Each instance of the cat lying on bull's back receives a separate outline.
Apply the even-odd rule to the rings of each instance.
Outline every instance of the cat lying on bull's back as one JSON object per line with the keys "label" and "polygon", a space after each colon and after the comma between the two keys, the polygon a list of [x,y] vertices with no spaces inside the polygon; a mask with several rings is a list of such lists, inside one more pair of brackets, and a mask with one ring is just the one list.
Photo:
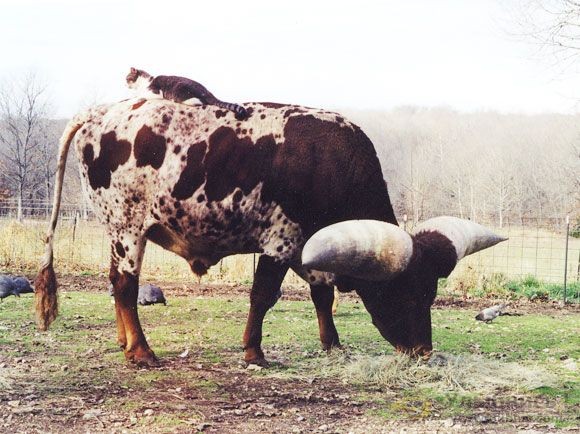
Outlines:
{"label": "cat lying on bull's back", "polygon": [[215,97],[209,90],[199,83],[193,80],[184,77],[159,75],[154,77],[145,71],[131,67],[129,74],[126,77],[126,81],[129,88],[148,92],[159,95],[165,99],[180,103],[192,98],[196,98],[203,104],[214,105],[227,110],[233,111],[237,119],[246,119],[248,115],[245,108],[237,104],[222,101]]}

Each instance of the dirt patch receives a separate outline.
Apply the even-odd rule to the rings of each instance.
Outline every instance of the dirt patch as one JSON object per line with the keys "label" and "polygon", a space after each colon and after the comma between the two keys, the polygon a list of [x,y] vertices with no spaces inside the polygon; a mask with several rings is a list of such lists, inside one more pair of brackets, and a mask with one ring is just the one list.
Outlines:
{"label": "dirt patch", "polygon": [[[92,373],[73,372],[77,380],[60,386],[42,381],[42,359],[19,360],[2,358],[0,365],[11,364],[12,368],[3,368],[3,376],[11,378],[11,384],[0,391],[0,426],[4,432],[161,432],[251,433],[262,432],[301,433],[321,432],[346,433],[377,433],[411,429],[416,432],[432,432],[436,430],[460,432],[484,431],[499,432],[534,429],[546,432],[555,430],[553,425],[537,422],[538,416],[558,417],[558,409],[545,399],[524,397],[500,397],[476,403],[473,415],[442,419],[437,417],[439,409],[435,406],[428,417],[413,413],[411,403],[400,407],[401,419],[391,420],[376,416],[386,404],[379,404],[385,399],[395,399],[396,393],[371,388],[365,391],[366,399],[361,399],[360,390],[331,379],[288,380],[250,371],[239,366],[198,363],[195,354],[187,358],[166,359],[160,368],[149,370],[148,374],[166,371],[181,373],[177,378],[167,376],[152,382],[146,389],[136,390],[132,386],[141,371],[125,366],[101,366],[111,379],[124,378],[127,382],[112,381],[96,387],[84,378]],[[87,357],[87,362],[94,371],[96,355]]]}
{"label": "dirt patch", "polygon": [[[327,381],[323,384],[264,378],[242,368],[222,365],[207,365],[187,360],[166,359],[161,367],[150,371],[175,371],[188,376],[187,380],[167,377],[154,383],[137,397],[135,391],[128,387],[112,383],[104,387],[86,387],[81,376],[77,373],[77,383],[61,388],[26,381],[25,372],[36,372],[42,363],[34,358],[17,363],[18,368],[4,369],[3,376],[12,378],[0,393],[0,425],[4,432],[67,431],[113,432],[127,430],[140,432],[158,432],[155,427],[157,418],[175,419],[175,431],[236,432],[312,432],[324,422],[330,431],[344,425],[343,417],[346,411],[352,417],[361,417],[369,406],[356,401],[339,383]],[[128,379],[134,376],[134,369],[123,366],[108,366],[106,370],[114,370],[110,377],[124,376]],[[106,403],[112,400],[122,405],[112,407]],[[4,363],[15,361],[4,359]]]}

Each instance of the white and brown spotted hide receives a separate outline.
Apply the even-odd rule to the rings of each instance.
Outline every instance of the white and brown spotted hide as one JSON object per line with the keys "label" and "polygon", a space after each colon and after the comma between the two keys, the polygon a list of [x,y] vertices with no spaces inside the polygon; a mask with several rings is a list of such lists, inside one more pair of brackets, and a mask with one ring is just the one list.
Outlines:
{"label": "white and brown spotted hide", "polygon": [[[267,103],[244,104],[250,118],[244,121],[236,120],[233,113],[210,106],[190,106],[157,99],[137,99],[94,108],[76,117],[76,122],[82,123],[73,142],[81,162],[81,171],[97,215],[105,225],[113,241],[113,255],[121,270],[138,275],[146,238],[185,258],[196,273],[202,274],[224,256],[237,253],[261,252],[287,264],[298,264],[300,250],[306,239],[322,226],[351,218],[375,218],[396,223],[373,145],[360,129],[334,113],[302,107]],[[302,269],[301,274],[313,282],[318,278]]]}

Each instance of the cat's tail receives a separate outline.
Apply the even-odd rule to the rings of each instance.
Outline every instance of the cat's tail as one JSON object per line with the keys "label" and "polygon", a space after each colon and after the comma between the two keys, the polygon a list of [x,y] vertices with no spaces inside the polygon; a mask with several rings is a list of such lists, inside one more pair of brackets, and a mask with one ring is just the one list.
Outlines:
{"label": "cat's tail", "polygon": [[236,114],[236,118],[243,119],[247,118],[247,113],[246,109],[242,106],[234,103],[230,103],[221,101],[217,101],[216,104],[218,107],[223,108],[227,110],[232,111]]}
{"label": "cat's tail", "polygon": [[35,280],[35,305],[37,325],[40,330],[46,330],[56,317],[58,313],[57,288],[56,278],[53,266],[53,238],[58,218],[61,200],[62,187],[68,152],[71,143],[76,133],[88,119],[88,113],[83,113],[74,117],[67,125],[61,137],[58,154],[58,163],[54,188],[53,205],[51,219],[47,232],[45,242],[45,253],[42,259],[41,268]]}

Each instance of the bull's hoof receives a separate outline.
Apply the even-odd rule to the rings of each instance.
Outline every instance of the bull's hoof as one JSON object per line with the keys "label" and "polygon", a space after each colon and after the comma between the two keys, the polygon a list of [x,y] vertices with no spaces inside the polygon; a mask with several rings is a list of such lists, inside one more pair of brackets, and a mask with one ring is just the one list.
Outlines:
{"label": "bull's hoof", "polygon": [[137,367],[146,368],[153,368],[158,367],[161,365],[159,361],[156,357],[152,357],[154,358],[140,359],[133,361],[133,362]]}
{"label": "bull's hoof", "polygon": [[341,350],[342,346],[338,337],[338,335],[333,336],[333,337],[325,339],[321,339],[322,349],[325,351],[330,352],[331,350],[337,348]]}
{"label": "bull's hoof", "polygon": [[158,359],[155,355],[152,350],[148,349],[137,348],[131,351],[125,351],[125,357],[127,361],[134,364],[139,367],[158,367],[160,364]]}
{"label": "bull's hoof", "polygon": [[246,347],[245,350],[244,361],[246,364],[246,366],[253,365],[257,365],[263,367],[268,367],[269,365],[264,356],[264,354],[260,347]]}
{"label": "bull's hoof", "polygon": [[338,342],[330,344],[323,344],[322,346],[323,350],[327,352],[327,354],[332,354],[330,353],[334,350],[342,350],[342,345]]}
{"label": "bull's hoof", "polygon": [[257,358],[249,360],[245,360],[246,366],[246,368],[252,369],[249,367],[253,365],[258,366],[264,368],[268,368],[271,364],[263,357],[259,358]]}

